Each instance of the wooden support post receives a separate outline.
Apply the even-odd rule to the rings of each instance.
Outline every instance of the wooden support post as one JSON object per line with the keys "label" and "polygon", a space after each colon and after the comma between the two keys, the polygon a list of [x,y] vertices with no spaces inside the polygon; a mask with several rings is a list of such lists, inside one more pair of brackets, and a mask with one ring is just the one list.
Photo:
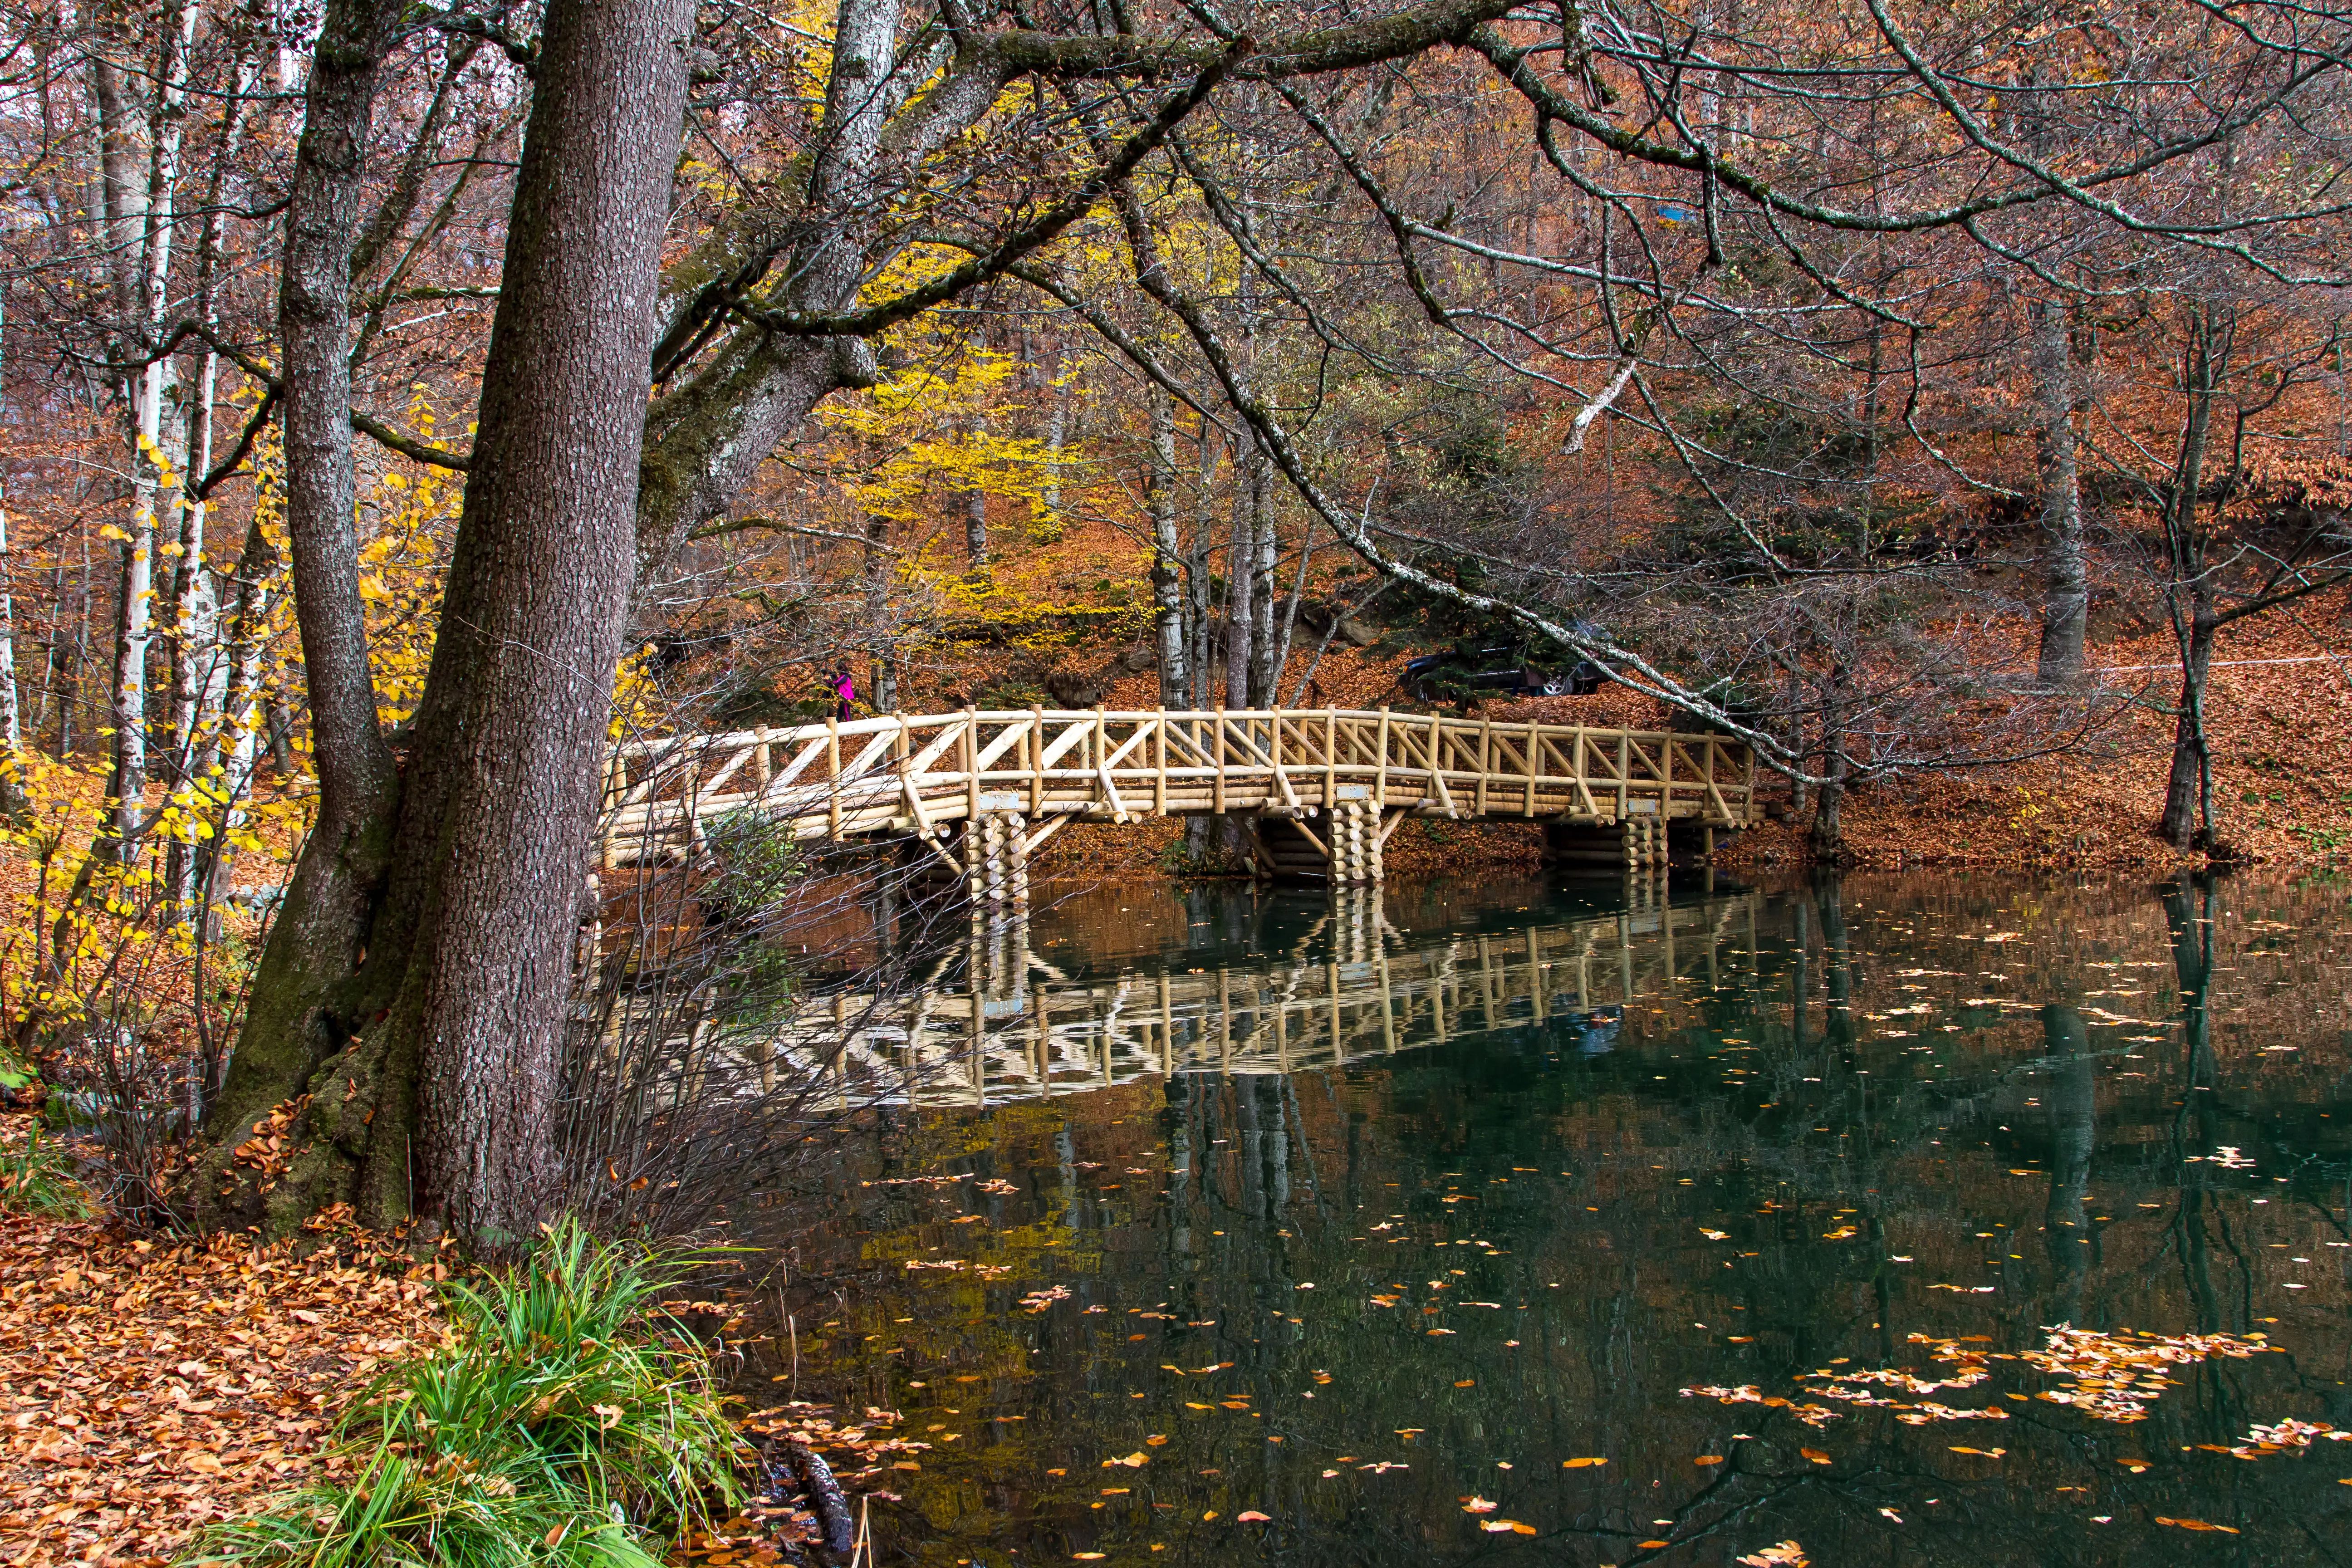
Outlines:
{"label": "wooden support post", "polygon": [[1267,756],[1272,773],[1267,785],[1265,800],[1268,801],[1277,794],[1288,795],[1283,771],[1281,741],[1282,711],[1278,705],[1271,710]]}
{"label": "wooden support post", "polygon": [[1227,753],[1226,712],[1221,701],[1214,714],[1214,756],[1213,810],[1221,816],[1227,812]]}
{"label": "wooden support post", "polygon": [[826,719],[826,751],[829,778],[828,794],[828,830],[830,836],[837,838],[841,832],[842,817],[839,721],[836,716]]}
{"label": "wooden support post", "polygon": [[1475,809],[1475,816],[1484,817],[1488,812],[1489,783],[1493,773],[1491,749],[1492,721],[1482,716],[1478,739],[1477,764],[1478,773]]}
{"label": "wooden support post", "polygon": [[1029,717],[1029,729],[1023,749],[1024,765],[1028,774],[1029,816],[1034,819],[1042,819],[1044,813],[1044,776],[1043,755],[1045,744],[1041,707],[1033,704]]}
{"label": "wooden support post", "polygon": [[1325,776],[1323,793],[1323,803],[1327,813],[1337,800],[1338,733],[1336,710],[1327,709],[1325,714]]}
{"label": "wooden support post", "polygon": [[1153,723],[1154,815],[1160,816],[1167,816],[1167,716],[1163,708]]}
{"label": "wooden support post", "polygon": [[1384,810],[1388,803],[1388,789],[1390,767],[1389,759],[1391,717],[1390,708],[1384,704],[1380,710],[1379,744],[1376,758],[1377,776],[1375,805]]}
{"label": "wooden support post", "polygon": [[981,786],[978,764],[977,724],[975,709],[968,705],[961,712],[961,730],[959,744],[961,765],[966,780],[968,818],[976,819],[981,814]]}
{"label": "wooden support post", "polygon": [[1541,770],[1541,742],[1539,723],[1531,721],[1528,727],[1526,755],[1528,777],[1524,815],[1530,817],[1536,815],[1537,787]]}

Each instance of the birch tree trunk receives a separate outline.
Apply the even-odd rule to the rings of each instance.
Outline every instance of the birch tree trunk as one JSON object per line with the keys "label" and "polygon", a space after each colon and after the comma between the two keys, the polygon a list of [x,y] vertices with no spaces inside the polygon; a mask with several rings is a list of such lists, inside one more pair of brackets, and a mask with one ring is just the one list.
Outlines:
{"label": "birch tree trunk", "polygon": [[144,822],[144,791],[147,774],[147,661],[153,626],[153,577],[159,502],[164,481],[167,412],[177,407],[175,359],[147,348],[161,338],[172,273],[181,131],[195,8],[191,3],[165,9],[153,94],[142,138],[147,154],[143,181],[132,195],[130,181],[132,104],[112,63],[101,56],[92,64],[101,115],[100,124],[114,232],[125,239],[136,233],[136,247],[117,256],[130,266],[136,346],[145,360],[129,385],[131,513],[127,533],[120,540],[114,674],[111,692],[113,836],[118,853],[134,854]]}
{"label": "birch tree trunk", "polygon": [[1256,580],[1256,532],[1261,521],[1255,503],[1262,487],[1255,479],[1263,459],[1255,447],[1235,465],[1232,492],[1232,520],[1225,617],[1225,702],[1236,709],[1251,707],[1252,637],[1255,622],[1253,599]]}
{"label": "birch tree trunk", "polygon": [[[185,797],[195,781],[202,738],[221,710],[229,674],[219,641],[218,596],[205,556],[208,505],[197,488],[211,468],[218,375],[218,354],[207,347],[202,355],[188,430],[186,468],[179,494],[179,524],[173,562],[172,749],[167,775],[173,790]],[[215,290],[220,257],[224,188],[242,142],[245,101],[257,73],[251,58],[240,56],[232,68],[233,87],[224,111],[222,132],[206,188],[196,265],[194,314],[206,328],[216,324]],[[190,909],[200,856],[194,842],[175,840],[166,849],[166,897],[176,910]]]}
{"label": "birch tree trunk", "polygon": [[1153,530],[1153,555],[1150,576],[1153,590],[1160,704],[1164,708],[1182,708],[1189,685],[1185,662],[1187,648],[1181,551],[1176,518],[1175,426],[1172,398],[1156,387],[1150,393],[1150,463],[1146,476],[1146,501]]}
{"label": "birch tree trunk", "polygon": [[[981,484],[974,483],[967,490],[965,498],[965,534],[969,575],[976,580],[983,576],[988,569],[990,550],[986,490]],[[985,420],[975,416],[970,430],[975,438],[984,437],[986,431]]]}
{"label": "birch tree trunk", "polygon": [[1198,710],[1211,706],[1214,679],[1211,586],[1214,505],[1214,484],[1219,451],[1216,428],[1204,421],[1199,438],[1193,524],[1188,560],[1187,608],[1192,643],[1187,661],[1192,680],[1189,705]]}
{"label": "birch tree trunk", "polygon": [[1250,607],[1252,619],[1249,670],[1250,705],[1265,708],[1274,702],[1280,666],[1275,662],[1277,656],[1276,624],[1277,594],[1274,575],[1279,550],[1278,528],[1272,500],[1272,463],[1263,455],[1253,468],[1251,508],[1254,519],[1249,572],[1251,576]]}

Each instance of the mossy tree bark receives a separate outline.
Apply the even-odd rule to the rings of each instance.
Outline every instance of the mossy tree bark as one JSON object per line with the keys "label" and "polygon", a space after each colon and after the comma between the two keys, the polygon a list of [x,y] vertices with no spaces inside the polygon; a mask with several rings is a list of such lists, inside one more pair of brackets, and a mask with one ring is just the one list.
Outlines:
{"label": "mossy tree bark", "polygon": [[[635,576],[638,476],[656,317],[659,253],[681,121],[692,0],[571,0],[550,7],[469,472],[432,665],[398,785],[375,721],[350,539],[347,384],[314,377],[340,394],[343,447],[302,464],[319,510],[340,507],[341,528],[314,530],[308,582],[297,569],[325,805],[269,948],[222,1120],[232,1149],[240,1120],[309,1085],[308,1150],[263,1203],[285,1219],[339,1196],[379,1220],[421,1212],[480,1234],[524,1234],[555,1194],[555,1110],[572,915],[577,910],[617,653]],[[318,262],[289,248],[289,288],[347,280],[356,213],[330,211]]]}
{"label": "mossy tree bark", "polygon": [[399,34],[401,0],[331,0],[314,53],[289,204],[279,304],[287,527],[320,789],[318,816],[263,950],[240,1042],[207,1117],[216,1142],[200,1199],[219,1218],[249,1206],[254,1194],[240,1183],[219,1187],[247,1123],[300,1090],[321,1061],[343,1045],[335,998],[352,978],[390,851],[398,789],[394,760],[377,721],[358,581],[350,406],[351,259],[360,218],[361,173],[382,68]]}

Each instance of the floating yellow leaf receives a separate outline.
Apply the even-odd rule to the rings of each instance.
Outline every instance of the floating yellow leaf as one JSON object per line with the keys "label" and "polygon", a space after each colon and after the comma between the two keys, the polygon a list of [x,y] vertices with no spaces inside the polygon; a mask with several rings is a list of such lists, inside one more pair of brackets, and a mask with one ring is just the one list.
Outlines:
{"label": "floating yellow leaf", "polygon": [[2236,1528],[2193,1519],[2178,1519],[2157,1516],[2154,1521],[2158,1524],[2195,1531],[2216,1531],[2231,1533],[2241,1533]]}
{"label": "floating yellow leaf", "polygon": [[1591,1457],[1593,1458],[1573,1458],[1563,1461],[1563,1468],[1576,1468],[1603,1466],[1608,1462],[1605,1458]]}
{"label": "floating yellow leaf", "polygon": [[1827,1452],[1810,1447],[1802,1447],[1800,1452],[1805,1459],[1819,1465],[1829,1465],[1834,1462]]}
{"label": "floating yellow leaf", "polygon": [[1270,1516],[1256,1510],[1244,1510],[1236,1516],[1236,1522],[1262,1522],[1270,1521]]}
{"label": "floating yellow leaf", "polygon": [[1464,1500],[1463,1511],[1473,1513],[1485,1513],[1493,1512],[1499,1505],[1496,1502],[1475,1495]]}
{"label": "floating yellow leaf", "polygon": [[1697,1465],[1706,1466],[1718,1465],[1724,1462],[1724,1456],[1697,1456],[1693,1462]]}

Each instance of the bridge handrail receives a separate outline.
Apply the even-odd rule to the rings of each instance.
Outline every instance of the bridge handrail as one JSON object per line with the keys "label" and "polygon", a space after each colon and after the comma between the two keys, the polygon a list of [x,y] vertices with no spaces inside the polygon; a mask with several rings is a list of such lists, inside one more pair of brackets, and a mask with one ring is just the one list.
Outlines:
{"label": "bridge handrail", "polygon": [[1371,710],[1217,708],[1203,710],[1024,709],[1013,710],[960,710],[924,714],[885,714],[844,721],[816,721],[787,727],[630,738],[610,747],[611,756],[630,759],[666,756],[687,745],[709,751],[784,744],[837,736],[845,739],[950,725],[968,721],[983,725],[1025,721],[1068,722],[1093,721],[1118,723],[1187,721],[1239,721],[1317,718],[1400,722],[1476,731],[1482,729],[1521,735],[1532,728],[1540,735],[1624,736],[1635,741],[1709,741],[1746,752],[1748,744],[1732,737],[1697,731],[1633,730],[1605,726],[1555,724],[1538,721],[1465,719],[1387,708]]}
{"label": "bridge handrail", "polygon": [[1717,734],[1455,717],[1381,709],[1050,710],[1040,707],[906,714],[623,741],[610,749],[605,775],[606,842],[626,833],[678,832],[698,843],[704,821],[744,808],[794,821],[797,832],[864,833],[905,816],[928,834],[949,820],[995,812],[1101,812],[1117,820],[1195,810],[1301,813],[1351,799],[1445,815],[1621,818],[1628,813],[1700,816],[1712,825],[1745,824],[1753,811],[1755,759],[1746,742]]}

